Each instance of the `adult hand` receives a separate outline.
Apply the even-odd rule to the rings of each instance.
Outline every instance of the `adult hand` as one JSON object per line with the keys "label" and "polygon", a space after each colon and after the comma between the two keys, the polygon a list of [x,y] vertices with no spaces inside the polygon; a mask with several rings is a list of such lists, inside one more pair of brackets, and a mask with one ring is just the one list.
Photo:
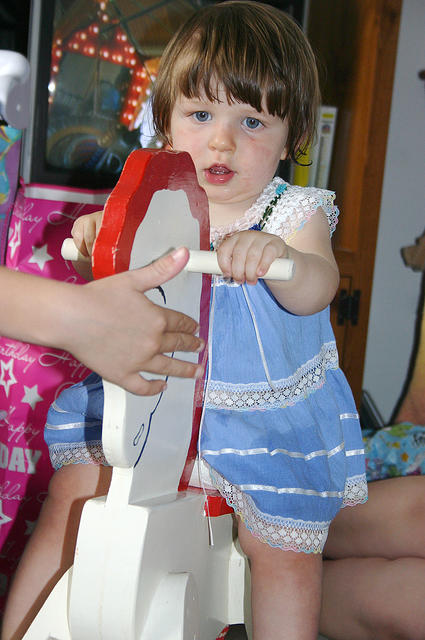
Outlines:
{"label": "adult hand", "polygon": [[187,249],[181,248],[146,267],[99,280],[75,288],[73,292],[78,298],[71,311],[67,308],[69,316],[64,322],[63,346],[79,360],[108,380],[117,384],[136,394],[143,395],[153,395],[162,391],[167,385],[163,380],[148,380],[140,375],[140,371],[157,374],[184,377],[198,377],[202,375],[202,367],[197,364],[187,362],[164,355],[176,351],[200,351],[204,345],[202,340],[194,335],[198,329],[197,323],[185,314],[155,305],[143,294],[147,290],[163,284],[178,274],[186,264],[189,254]]}
{"label": "adult hand", "polygon": [[119,385],[136,394],[153,395],[162,391],[166,386],[163,380],[146,380],[138,373],[142,371],[157,374],[184,377],[197,377],[202,375],[202,368],[197,364],[183,361],[164,355],[176,351],[200,351],[205,343],[195,335],[198,329],[197,323],[185,314],[155,305],[143,294],[147,290],[160,285],[177,275],[188,261],[189,251],[182,248],[144,268],[123,273],[83,285],[75,285],[31,275],[0,267],[0,290],[3,294],[0,309],[0,334],[22,341],[64,349],[70,352],[80,361],[106,379]]}

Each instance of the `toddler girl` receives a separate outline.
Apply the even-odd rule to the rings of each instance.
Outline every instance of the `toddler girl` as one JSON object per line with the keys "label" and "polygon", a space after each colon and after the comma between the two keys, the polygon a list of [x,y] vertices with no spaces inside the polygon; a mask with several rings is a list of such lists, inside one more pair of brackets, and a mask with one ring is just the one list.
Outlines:
{"label": "toddler girl", "polygon": [[[204,400],[205,406],[199,454],[209,471],[214,484],[237,513],[239,541],[251,564],[253,632],[255,640],[313,640],[317,637],[321,597],[321,555],[331,521],[342,507],[367,500],[361,432],[351,392],[338,364],[338,357],[329,318],[329,305],[337,289],[339,278],[329,239],[338,218],[333,192],[292,186],[275,175],[280,159],[297,157],[313,138],[320,97],[314,56],[303,33],[288,16],[273,7],[256,2],[232,1],[206,7],[195,13],[173,38],[165,51],[153,94],[153,115],[157,132],[172,149],[191,153],[199,182],[209,196],[211,241],[224,277],[214,277],[211,306],[208,371]],[[63,431],[46,429],[54,461],[86,462],[87,442],[71,450],[50,437]],[[284,282],[261,280],[274,258],[290,257],[296,266],[293,280]],[[64,420],[63,411],[68,398],[83,394],[84,404],[99,407],[89,395],[101,386],[94,384],[68,392],[49,414],[48,423]],[[74,235],[81,251],[87,254],[95,236],[96,218],[78,220]],[[92,444],[99,463],[99,449],[99,442]]]}

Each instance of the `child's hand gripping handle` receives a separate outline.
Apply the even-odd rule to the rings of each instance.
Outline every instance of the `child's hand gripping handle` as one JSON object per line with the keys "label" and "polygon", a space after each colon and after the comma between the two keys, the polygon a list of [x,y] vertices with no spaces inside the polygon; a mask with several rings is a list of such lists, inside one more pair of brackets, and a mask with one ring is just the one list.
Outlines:
{"label": "child's hand gripping handle", "polygon": [[[204,273],[218,275],[222,275],[218,262],[216,252],[206,251],[194,251],[190,250],[190,256],[185,268],[187,271]],[[293,277],[294,267],[294,262],[290,259],[279,258],[274,260],[266,274],[262,278],[272,280],[289,280]]]}
{"label": "child's hand gripping handle", "polygon": [[[198,272],[217,275],[223,275],[218,265],[217,256],[215,252],[190,250],[190,255],[188,263],[186,265],[185,270],[193,272]],[[275,280],[289,280],[293,277],[294,267],[293,261],[289,259],[279,258],[272,263],[268,271],[263,277],[264,279]],[[61,253],[62,257],[66,260],[90,262],[90,258],[81,254],[78,250],[72,238],[66,238],[62,244]]]}

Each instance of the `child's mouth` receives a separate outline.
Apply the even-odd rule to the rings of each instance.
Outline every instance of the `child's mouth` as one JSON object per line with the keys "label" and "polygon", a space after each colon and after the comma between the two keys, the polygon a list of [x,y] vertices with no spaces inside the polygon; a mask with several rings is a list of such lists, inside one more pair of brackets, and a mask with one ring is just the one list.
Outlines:
{"label": "child's mouth", "polygon": [[222,184],[226,183],[232,179],[234,172],[224,165],[220,165],[216,164],[218,165],[213,165],[204,171],[205,178],[208,183],[212,184]]}

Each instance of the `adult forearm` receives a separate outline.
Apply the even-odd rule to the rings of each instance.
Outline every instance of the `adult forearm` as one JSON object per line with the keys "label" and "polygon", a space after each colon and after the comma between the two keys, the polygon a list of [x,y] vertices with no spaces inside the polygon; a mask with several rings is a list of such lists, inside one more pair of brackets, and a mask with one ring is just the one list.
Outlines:
{"label": "adult forearm", "polygon": [[0,334],[9,337],[31,343],[62,347],[63,335],[61,318],[66,311],[66,305],[73,305],[73,297],[74,285],[13,271],[4,267],[0,267],[0,290],[2,298],[2,303],[0,307]]}

